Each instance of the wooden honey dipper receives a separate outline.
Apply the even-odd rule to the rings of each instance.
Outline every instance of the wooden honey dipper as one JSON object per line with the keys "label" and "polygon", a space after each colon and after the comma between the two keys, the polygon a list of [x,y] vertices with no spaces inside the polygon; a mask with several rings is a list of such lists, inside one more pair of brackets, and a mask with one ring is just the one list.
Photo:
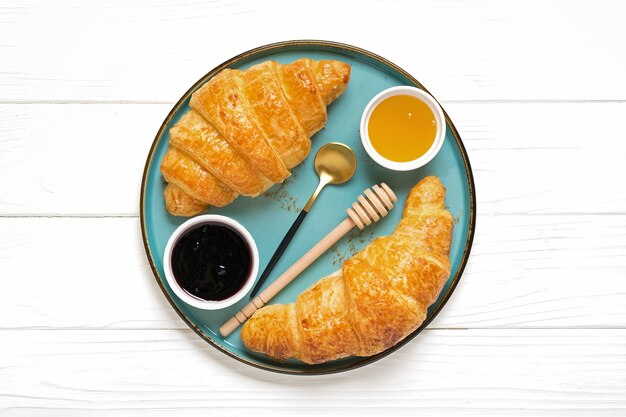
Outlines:
{"label": "wooden honey dipper", "polygon": [[327,235],[314,246],[262,292],[219,328],[221,336],[226,337],[247,320],[258,309],[262,307],[299,275],[303,271],[340,239],[356,226],[361,230],[372,223],[384,218],[393,207],[393,203],[397,201],[397,197],[388,185],[381,182],[380,186],[375,185],[370,189],[366,189],[363,194],[358,197],[357,202],[353,203],[351,208],[346,209],[348,216]]}

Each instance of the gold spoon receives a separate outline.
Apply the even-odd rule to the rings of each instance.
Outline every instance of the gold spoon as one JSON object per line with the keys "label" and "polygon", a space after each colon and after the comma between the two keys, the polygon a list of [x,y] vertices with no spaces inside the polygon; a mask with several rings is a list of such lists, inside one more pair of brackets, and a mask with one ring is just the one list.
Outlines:
{"label": "gold spoon", "polygon": [[250,294],[250,299],[254,297],[273,269],[295,234],[313,204],[324,187],[329,184],[337,185],[345,182],[351,179],[357,168],[357,162],[356,157],[351,148],[344,144],[336,142],[331,142],[322,146],[318,151],[315,157],[314,163],[315,169],[319,177],[319,184],[287,233],[281,242]]}

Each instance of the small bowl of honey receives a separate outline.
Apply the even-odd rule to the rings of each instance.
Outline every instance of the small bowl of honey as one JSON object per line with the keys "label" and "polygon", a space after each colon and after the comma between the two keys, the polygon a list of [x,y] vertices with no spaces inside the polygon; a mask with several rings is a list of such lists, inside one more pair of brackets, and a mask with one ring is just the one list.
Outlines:
{"label": "small bowl of honey", "polygon": [[446,133],[446,124],[443,111],[435,99],[423,90],[409,86],[397,86],[381,91],[366,106],[361,119],[360,132],[363,145],[369,156],[380,165],[386,168],[397,171],[408,171],[422,167],[432,160],[442,147]]}

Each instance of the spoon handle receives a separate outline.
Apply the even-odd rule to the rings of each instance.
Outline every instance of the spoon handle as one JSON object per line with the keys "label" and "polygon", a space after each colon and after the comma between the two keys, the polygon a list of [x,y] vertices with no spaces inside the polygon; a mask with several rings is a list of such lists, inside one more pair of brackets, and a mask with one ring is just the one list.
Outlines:
{"label": "spoon handle", "polygon": [[254,298],[259,289],[266,280],[274,268],[294,236],[296,232],[302,223],[308,212],[309,211],[303,209],[300,213],[279,245],[250,294],[250,299]]}

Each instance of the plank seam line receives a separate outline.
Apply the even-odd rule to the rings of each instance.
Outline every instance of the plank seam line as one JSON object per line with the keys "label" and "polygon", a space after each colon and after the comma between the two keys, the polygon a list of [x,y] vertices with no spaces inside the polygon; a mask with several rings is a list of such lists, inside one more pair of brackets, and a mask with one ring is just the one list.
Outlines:
{"label": "plank seam line", "polygon": [[34,104],[39,105],[43,105],[47,104],[52,105],[70,105],[74,104],[85,105],[96,105],[100,104],[109,105],[152,105],[150,104],[159,105],[174,105],[176,101],[162,100],[0,100],[0,105],[30,105]]}
{"label": "plank seam line", "polygon": [[73,218],[77,219],[104,218],[139,218],[139,214],[8,214],[0,214],[0,219],[6,218],[7,219],[39,218],[71,219]]}

